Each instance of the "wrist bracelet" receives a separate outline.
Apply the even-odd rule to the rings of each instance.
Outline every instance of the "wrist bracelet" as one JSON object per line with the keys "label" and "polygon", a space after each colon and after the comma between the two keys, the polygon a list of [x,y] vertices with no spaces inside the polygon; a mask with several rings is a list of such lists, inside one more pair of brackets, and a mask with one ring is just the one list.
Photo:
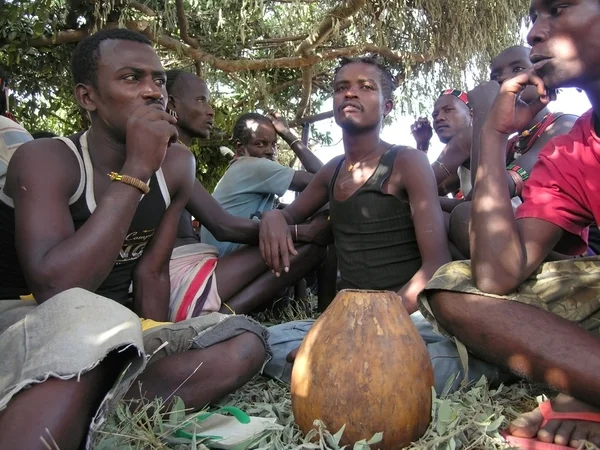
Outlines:
{"label": "wrist bracelet", "polygon": [[520,166],[516,164],[512,163],[507,168],[507,170],[512,171],[517,173],[523,181],[526,181],[529,177],[529,175],[527,171]]}
{"label": "wrist bracelet", "polygon": [[226,307],[226,308],[230,310],[233,315],[236,315],[235,311],[226,303],[222,303],[222,305]]}
{"label": "wrist bracelet", "polygon": [[515,189],[514,196],[520,197],[524,186],[524,182],[520,175],[516,172],[511,170],[507,171],[510,176],[515,184]]}
{"label": "wrist bracelet", "polygon": [[123,183],[134,187],[140,190],[144,194],[148,194],[150,190],[150,186],[137,178],[126,175],[122,175],[116,172],[112,172],[108,174],[109,178],[113,181],[118,181]]}
{"label": "wrist bracelet", "polygon": [[296,224],[294,225],[295,233],[295,242],[299,241],[298,240],[298,225]]}
{"label": "wrist bracelet", "polygon": [[298,138],[294,140],[289,144],[290,148],[297,142],[302,142],[302,139]]}

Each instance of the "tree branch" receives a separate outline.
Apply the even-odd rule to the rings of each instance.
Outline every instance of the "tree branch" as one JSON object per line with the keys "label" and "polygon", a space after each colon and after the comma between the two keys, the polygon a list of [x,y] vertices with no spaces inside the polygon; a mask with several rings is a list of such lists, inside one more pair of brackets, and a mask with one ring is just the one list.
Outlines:
{"label": "tree branch", "polygon": [[[322,61],[337,59],[346,56],[348,57],[366,53],[372,53],[381,55],[394,62],[402,62],[408,60],[411,64],[433,61],[443,55],[407,54],[396,51],[386,47],[380,47],[373,44],[362,44],[323,51],[319,54],[305,56],[257,59],[243,59],[231,60],[219,58],[198,48],[194,48],[176,39],[161,33],[154,32],[151,25],[145,21],[134,21],[124,24],[127,28],[140,32],[157,44],[167,49],[183,53],[195,61],[207,64],[213,68],[229,73],[280,68],[299,68],[311,66]],[[42,47],[65,44],[79,41],[90,34],[87,29],[67,30],[61,31],[51,36],[46,36],[34,39],[28,42],[29,47]],[[107,24],[107,28],[116,26],[116,24]]]}
{"label": "tree branch", "polygon": [[147,16],[156,17],[156,12],[148,6],[134,0],[128,0],[124,2],[133,8],[147,15]]}
{"label": "tree branch", "polygon": [[69,43],[78,42],[90,34],[87,29],[79,29],[77,30],[67,30],[61,31],[51,36],[44,36],[31,40],[28,44],[33,47],[43,47],[56,45],[60,45]]}
{"label": "tree branch", "polygon": [[331,9],[314,32],[310,34],[308,38],[301,43],[296,50],[296,54],[306,56],[313,50],[321,44],[334,29],[336,22],[349,18],[365,5],[366,0],[347,0]]}
{"label": "tree branch", "polygon": [[176,0],[177,22],[178,20],[179,29],[182,40],[192,47],[197,48],[200,46],[197,40],[189,37],[188,32],[188,24],[183,5],[183,0]]}
{"label": "tree branch", "polygon": [[347,56],[352,56],[365,53],[374,53],[382,55],[390,60],[398,62],[409,59],[414,63],[419,63],[434,60],[433,56],[420,54],[414,55],[400,53],[385,47],[381,47],[371,44],[363,44],[329,50],[317,55],[309,55],[305,57],[288,57],[247,60],[243,59],[233,60],[222,59],[196,48],[184,45],[179,41],[166,35],[155,33],[149,25],[144,22],[139,21],[126,23],[128,28],[140,32],[156,43],[167,49],[181,51],[194,60],[203,62],[214,68],[228,73],[279,68],[299,68],[311,66],[325,60],[331,60]]}
{"label": "tree branch", "polygon": [[307,38],[309,34],[305,34],[301,35],[293,36],[289,36],[274,38],[267,38],[254,41],[254,45],[262,45],[277,44],[303,40]]}
{"label": "tree branch", "polygon": [[302,68],[302,95],[298,107],[296,114],[296,119],[301,118],[306,110],[309,101],[311,96],[312,90],[312,70],[310,66]]}
{"label": "tree branch", "polygon": [[328,112],[321,113],[314,115],[305,117],[300,119],[296,119],[288,123],[289,128],[300,126],[305,123],[314,123],[319,121],[328,119],[333,117],[334,115],[333,111],[326,111]]}

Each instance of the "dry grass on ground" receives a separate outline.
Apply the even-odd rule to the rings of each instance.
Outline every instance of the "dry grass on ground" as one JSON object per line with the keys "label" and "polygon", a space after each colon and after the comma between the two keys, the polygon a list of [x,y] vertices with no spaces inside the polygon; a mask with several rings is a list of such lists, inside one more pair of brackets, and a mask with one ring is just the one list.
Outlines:
{"label": "dry grass on ground", "polygon": [[[498,433],[506,423],[520,413],[529,410],[536,405],[535,390],[526,385],[504,386],[494,390],[488,389],[484,379],[471,388],[435,399],[432,410],[432,422],[425,435],[409,448],[413,450],[436,449],[495,449],[508,448]],[[313,449],[334,450],[339,449],[339,430],[327,430],[323,424],[317,423],[319,429],[310,436],[304,437],[293,421],[289,388],[282,383],[258,376],[247,385],[224,400],[223,404],[237,406],[249,415],[277,418],[277,422],[263,439],[251,448],[268,450],[290,450]],[[194,416],[186,417],[183,403],[179,400],[168,413],[159,414],[160,404],[156,402],[139,409],[133,414],[124,404],[109,419],[95,441],[94,450],[122,450],[129,449],[162,450],[173,449],[182,450],[207,448],[200,440],[174,438],[174,431],[194,421]],[[260,314],[258,319],[267,323],[306,318],[305,310],[287,308],[277,313],[277,318],[270,312]],[[363,441],[355,444],[353,448],[357,450],[377,449],[377,435],[370,446]]]}

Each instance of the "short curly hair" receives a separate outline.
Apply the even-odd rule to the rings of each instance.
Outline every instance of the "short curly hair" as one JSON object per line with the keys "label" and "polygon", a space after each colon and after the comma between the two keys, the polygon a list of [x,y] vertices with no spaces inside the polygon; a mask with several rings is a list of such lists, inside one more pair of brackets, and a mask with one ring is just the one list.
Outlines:
{"label": "short curly hair", "polygon": [[166,70],[166,75],[167,79],[166,84],[166,90],[170,96],[174,91],[175,87],[177,81],[181,75],[191,74],[192,73],[179,69],[172,69],[167,71]]}
{"label": "short curly hair", "polygon": [[334,80],[342,68],[350,64],[359,63],[371,65],[377,67],[380,73],[380,79],[383,97],[387,100],[393,99],[393,93],[397,87],[395,79],[388,66],[384,64],[381,60],[374,56],[366,56],[362,57],[349,58],[345,57],[341,58],[338,66],[335,70],[334,76]]}
{"label": "short curly hair", "polygon": [[100,47],[101,43],[107,40],[124,40],[146,44],[151,46],[152,42],[145,36],[137,32],[131,30],[120,28],[102,30],[81,40],[73,52],[71,60],[71,71],[75,85],[82,83],[90,83],[92,86],[97,87],[97,79],[98,63],[100,55]]}
{"label": "short curly hair", "polygon": [[264,123],[272,125],[271,120],[267,117],[261,114],[252,112],[241,115],[237,120],[234,125],[231,139],[234,144],[238,140],[242,145],[246,145],[250,140],[252,136],[252,131],[248,125],[249,122],[255,122]]}

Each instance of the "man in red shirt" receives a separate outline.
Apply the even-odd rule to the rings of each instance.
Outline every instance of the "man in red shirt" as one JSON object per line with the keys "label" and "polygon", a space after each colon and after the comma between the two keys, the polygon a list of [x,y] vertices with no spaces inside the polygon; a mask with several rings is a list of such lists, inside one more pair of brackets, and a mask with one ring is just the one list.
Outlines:
{"label": "man in red shirt", "polygon": [[[559,3],[542,0],[532,0],[530,10],[533,26],[528,36],[531,52],[532,69],[504,82],[488,116],[482,132],[480,158],[475,181],[472,210],[471,248],[472,260],[448,264],[439,270],[419,297],[422,313],[461,341],[473,354],[531,379],[557,388],[561,394],[511,423],[506,436],[513,445],[542,448],[542,443],[552,443],[554,448],[576,447],[586,440],[600,446],[600,259],[596,257],[545,262],[552,249],[571,255],[581,254],[586,248],[586,228],[600,218],[600,4],[597,0],[578,0]],[[559,87],[579,87],[587,93],[594,108],[579,118],[568,134],[554,138],[541,152],[523,193],[524,204],[513,214],[505,169],[505,149],[510,134],[522,128],[545,106]],[[518,95],[529,85],[535,85],[541,98],[528,105]]]}

